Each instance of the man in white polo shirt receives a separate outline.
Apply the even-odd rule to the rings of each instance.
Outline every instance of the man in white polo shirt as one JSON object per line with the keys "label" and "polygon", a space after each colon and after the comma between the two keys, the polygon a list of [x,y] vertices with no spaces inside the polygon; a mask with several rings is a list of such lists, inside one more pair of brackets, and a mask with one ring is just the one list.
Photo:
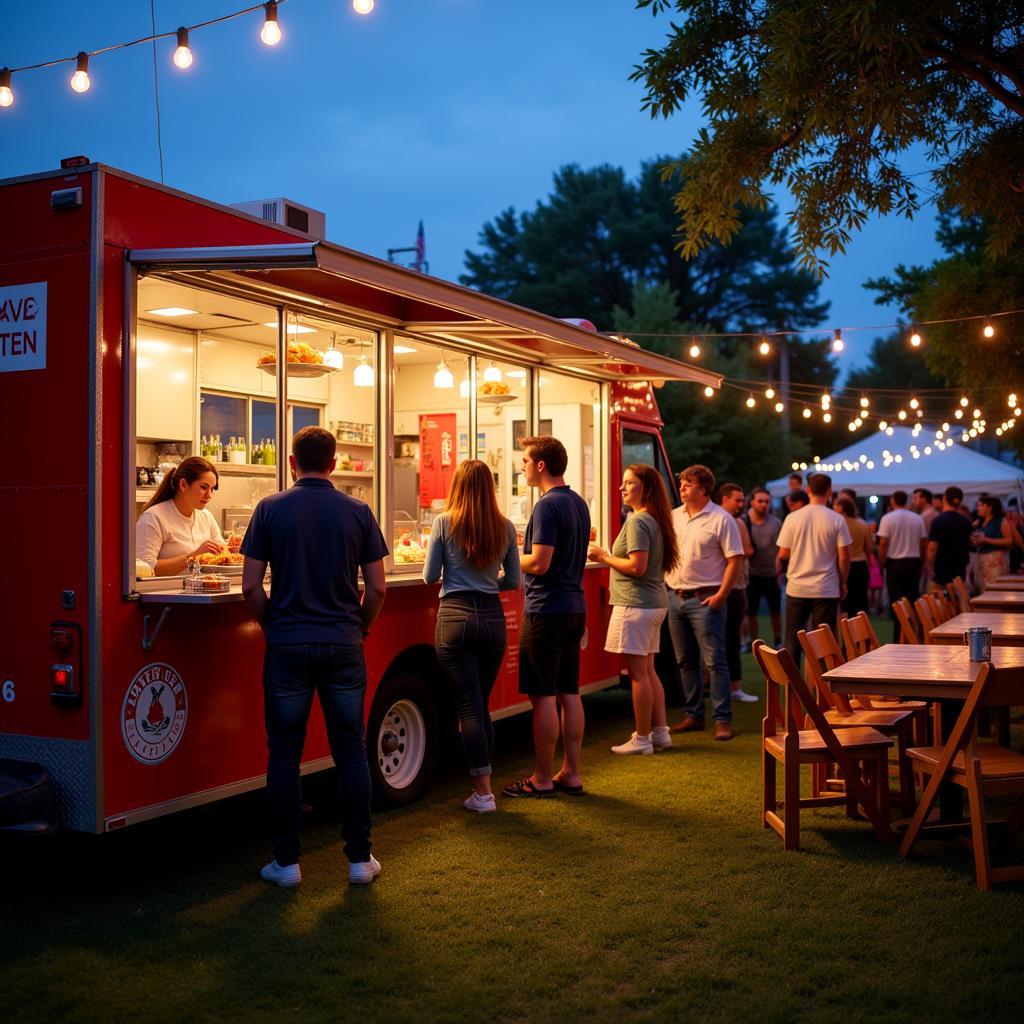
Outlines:
{"label": "man in white polo shirt", "polygon": [[832,495],[831,480],[826,474],[815,473],[808,480],[809,504],[785,517],[778,538],[780,572],[786,562],[786,606],[785,621],[786,647],[799,664],[800,650],[797,633],[810,623],[812,629],[827,623],[835,632],[837,628],[838,604],[845,593],[850,564],[851,535],[844,517],[827,507]]}
{"label": "man in white polo shirt", "polygon": [[[920,515],[907,508],[907,493],[898,489],[891,495],[890,502],[892,510],[881,517],[878,532],[879,546],[878,555],[879,567],[884,570],[890,607],[901,598],[906,597],[913,603],[920,595],[920,582],[924,555],[927,547],[927,534],[924,521]],[[893,643],[900,643],[900,626],[892,611],[893,621]]]}
{"label": "man in white polo shirt", "polygon": [[709,499],[715,487],[715,476],[706,466],[694,465],[680,473],[680,494],[684,504],[672,513],[680,558],[677,567],[665,577],[670,590],[668,623],[684,695],[684,719],[672,729],[675,733],[704,729],[703,665],[708,668],[717,740],[732,739],[730,678],[725,651],[726,600],[741,568],[743,548],[736,519]]}

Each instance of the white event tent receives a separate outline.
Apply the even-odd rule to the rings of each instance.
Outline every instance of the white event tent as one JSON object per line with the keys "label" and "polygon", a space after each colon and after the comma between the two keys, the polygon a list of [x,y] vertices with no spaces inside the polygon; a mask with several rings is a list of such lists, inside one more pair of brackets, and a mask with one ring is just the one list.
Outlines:
{"label": "white event tent", "polygon": [[[857,491],[859,497],[886,496],[899,489],[911,493],[915,488],[924,487],[937,494],[953,484],[961,487],[970,506],[980,494],[987,493],[1006,499],[1012,496],[1024,499],[1024,471],[1010,464],[979,453],[957,441],[947,442],[944,450],[937,447],[934,429],[922,428],[917,434],[909,427],[895,426],[886,431],[877,430],[846,447],[808,466],[803,475],[817,470],[831,476],[834,492],[845,486]],[[788,489],[788,474],[766,484],[773,497],[783,496]]]}

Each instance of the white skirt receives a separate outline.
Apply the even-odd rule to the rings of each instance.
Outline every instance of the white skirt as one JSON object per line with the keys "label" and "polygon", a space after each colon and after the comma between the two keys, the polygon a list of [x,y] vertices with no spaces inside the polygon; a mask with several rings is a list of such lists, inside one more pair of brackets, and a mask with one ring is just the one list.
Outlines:
{"label": "white skirt", "polygon": [[667,614],[667,608],[649,608],[615,605],[612,610],[608,628],[605,650],[610,652],[637,655],[655,654],[659,651],[661,626]]}

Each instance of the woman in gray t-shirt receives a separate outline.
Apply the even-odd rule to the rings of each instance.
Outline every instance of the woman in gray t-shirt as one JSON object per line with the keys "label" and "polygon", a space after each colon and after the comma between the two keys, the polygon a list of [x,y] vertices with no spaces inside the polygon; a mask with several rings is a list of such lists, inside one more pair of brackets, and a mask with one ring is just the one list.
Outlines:
{"label": "woman in gray t-shirt", "polygon": [[667,614],[668,599],[663,576],[677,564],[678,553],[668,494],[660,475],[654,467],[635,463],[625,469],[620,489],[624,502],[631,511],[609,553],[596,544],[590,545],[589,558],[611,567],[610,603],[612,607],[605,649],[624,656],[631,681],[636,729],[627,742],[610,748],[617,754],[652,754],[655,747],[664,749],[672,745],[667,722],[664,691],[654,667],[655,654],[659,651],[661,626]]}

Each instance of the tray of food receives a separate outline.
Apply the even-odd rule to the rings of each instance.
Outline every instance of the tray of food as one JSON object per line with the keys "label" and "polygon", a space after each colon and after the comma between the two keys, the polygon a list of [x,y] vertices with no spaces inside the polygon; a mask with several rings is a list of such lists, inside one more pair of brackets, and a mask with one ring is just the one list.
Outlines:
{"label": "tray of food", "polygon": [[488,381],[483,383],[478,389],[478,401],[494,404],[501,404],[515,400],[518,396],[511,394],[509,385],[503,382]]}
{"label": "tray of food", "polygon": [[[323,362],[323,354],[317,349],[304,342],[289,342],[287,356],[287,372],[289,376],[310,378],[322,376],[334,372],[336,368]],[[257,367],[271,375],[276,375],[277,371],[276,353],[266,353],[257,359]]]}
{"label": "tray of food", "polygon": [[187,577],[183,585],[185,590],[190,593],[210,594],[215,593],[224,593],[230,591],[231,581],[226,575],[218,574],[206,574],[195,577]]}
{"label": "tray of food", "polygon": [[201,573],[205,574],[214,573],[237,575],[241,573],[244,557],[240,552],[225,551],[220,553],[205,553],[196,557]]}

